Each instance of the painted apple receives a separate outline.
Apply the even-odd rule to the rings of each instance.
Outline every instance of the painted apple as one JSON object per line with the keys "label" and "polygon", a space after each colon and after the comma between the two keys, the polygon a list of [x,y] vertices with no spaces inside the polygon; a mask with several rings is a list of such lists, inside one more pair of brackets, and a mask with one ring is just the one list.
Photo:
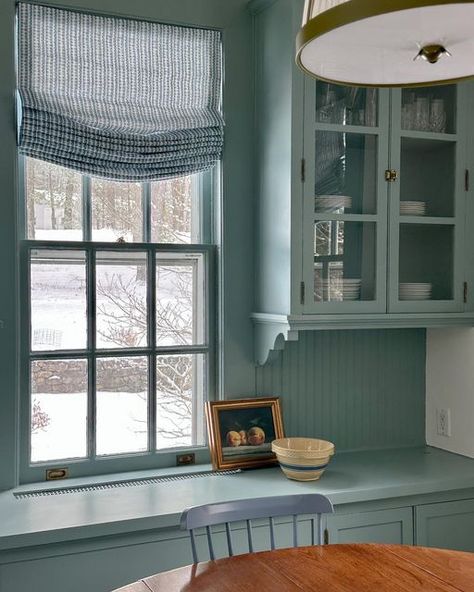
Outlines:
{"label": "painted apple", "polygon": [[253,446],[258,446],[262,445],[265,441],[265,433],[262,428],[257,427],[253,427],[248,430],[247,435],[247,439],[249,444]]}
{"label": "painted apple", "polygon": [[247,443],[247,435],[246,431],[242,430],[238,432],[240,433],[239,434],[241,439],[241,445],[246,445]]}
{"label": "painted apple", "polygon": [[241,445],[241,437],[239,433],[235,431],[229,431],[226,436],[226,441],[228,446],[233,447],[237,447]]}

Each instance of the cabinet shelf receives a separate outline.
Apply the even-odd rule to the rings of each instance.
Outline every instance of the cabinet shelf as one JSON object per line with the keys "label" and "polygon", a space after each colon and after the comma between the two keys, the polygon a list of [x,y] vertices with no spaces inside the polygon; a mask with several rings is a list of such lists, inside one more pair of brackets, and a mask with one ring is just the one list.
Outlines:
{"label": "cabinet shelf", "polygon": [[450,225],[454,226],[456,223],[456,219],[452,217],[446,217],[424,216],[417,216],[399,215],[399,224],[410,224],[433,225]]}
{"label": "cabinet shelf", "polygon": [[405,130],[401,130],[400,135],[404,138],[408,138],[417,140],[443,141],[448,142],[456,142],[458,138],[457,134],[440,133],[425,131]]}
{"label": "cabinet shelf", "polygon": [[376,135],[380,133],[380,128],[376,126],[349,125],[343,124],[320,123],[315,123],[314,131],[324,131],[341,132],[348,133],[367,134]]}
{"label": "cabinet shelf", "polygon": [[362,222],[376,222],[379,217],[375,214],[339,214],[335,213],[315,212],[314,217],[314,222],[325,221]]}

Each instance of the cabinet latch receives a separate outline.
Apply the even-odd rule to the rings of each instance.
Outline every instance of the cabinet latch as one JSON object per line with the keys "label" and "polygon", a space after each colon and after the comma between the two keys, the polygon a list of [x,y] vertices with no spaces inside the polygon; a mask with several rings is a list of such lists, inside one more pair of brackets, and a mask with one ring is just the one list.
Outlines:
{"label": "cabinet latch", "polygon": [[300,304],[302,304],[303,305],[305,301],[305,283],[303,282],[301,282],[300,287]]}
{"label": "cabinet latch", "polygon": [[324,530],[324,545],[328,545],[329,543],[329,533],[327,528],[325,529]]}
{"label": "cabinet latch", "polygon": [[396,181],[398,177],[398,173],[396,170],[392,169],[387,169],[385,172],[385,180],[388,182],[392,182]]}

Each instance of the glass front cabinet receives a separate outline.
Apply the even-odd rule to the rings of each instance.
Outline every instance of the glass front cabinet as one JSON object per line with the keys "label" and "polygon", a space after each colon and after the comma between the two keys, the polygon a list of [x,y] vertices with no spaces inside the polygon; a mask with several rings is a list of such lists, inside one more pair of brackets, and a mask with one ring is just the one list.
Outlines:
{"label": "glass front cabinet", "polygon": [[326,328],[435,327],[474,324],[474,191],[469,184],[469,171],[474,169],[474,82],[424,88],[354,88],[317,81],[303,74],[294,63],[294,39],[301,25],[302,0],[254,0],[255,59],[256,184],[256,308],[253,316],[256,332],[256,361],[262,363],[288,339],[296,339],[299,331]]}
{"label": "glass front cabinet", "polygon": [[466,148],[466,123],[460,114],[467,112],[466,86],[444,86],[398,90],[344,87],[305,79],[303,211],[302,254],[303,279],[301,304],[303,313],[376,313],[463,312],[466,293],[463,260],[467,179]]}

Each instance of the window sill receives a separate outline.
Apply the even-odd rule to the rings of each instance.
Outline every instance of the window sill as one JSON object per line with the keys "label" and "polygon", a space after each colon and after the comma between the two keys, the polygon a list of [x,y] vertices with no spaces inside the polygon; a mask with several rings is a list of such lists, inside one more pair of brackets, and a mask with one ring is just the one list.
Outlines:
{"label": "window sill", "polygon": [[[135,486],[30,498],[17,500],[14,493],[47,489],[44,484],[27,486],[0,493],[0,551],[4,551],[48,544],[93,539],[97,537],[125,535],[160,529],[178,529],[181,512],[187,507],[208,502],[274,495],[314,492],[316,484],[290,481],[285,478],[278,467],[248,471],[229,475],[207,475],[203,477]],[[341,453],[335,457],[316,489],[327,496],[337,505],[471,489],[470,495],[474,498],[474,460],[430,447],[419,447],[403,449]],[[134,478],[181,475],[211,470],[209,465],[198,465],[194,467],[184,467],[67,481],[67,486],[124,481]],[[47,484],[52,489],[64,487],[66,482]]]}

